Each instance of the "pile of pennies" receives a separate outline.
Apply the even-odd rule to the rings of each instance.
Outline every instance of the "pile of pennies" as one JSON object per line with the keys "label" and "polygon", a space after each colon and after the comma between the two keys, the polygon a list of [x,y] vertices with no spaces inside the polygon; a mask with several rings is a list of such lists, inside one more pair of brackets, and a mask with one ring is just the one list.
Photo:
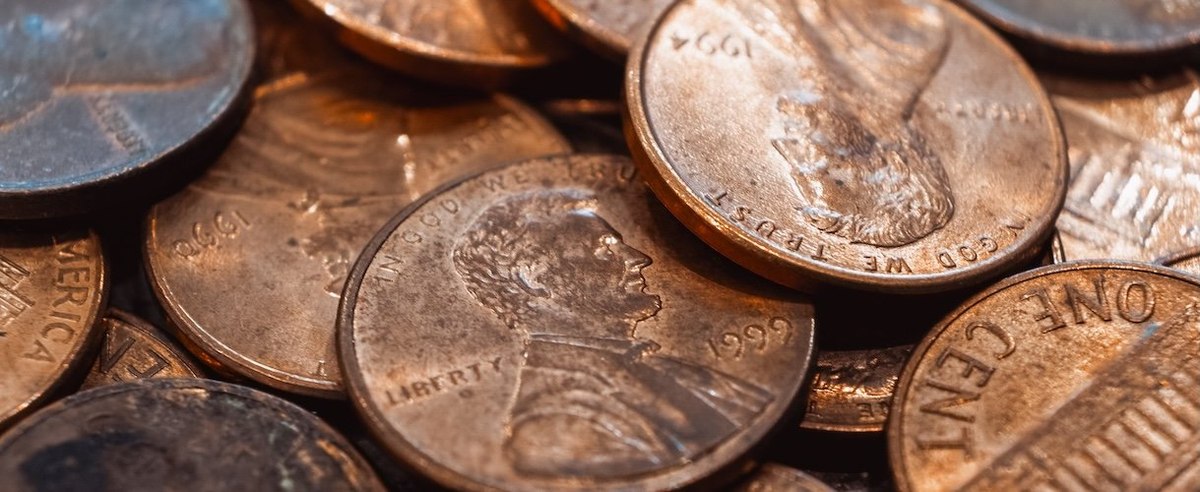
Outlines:
{"label": "pile of pennies", "polygon": [[0,491],[668,490],[811,491],[1200,490],[1200,105],[1200,0],[0,0]]}

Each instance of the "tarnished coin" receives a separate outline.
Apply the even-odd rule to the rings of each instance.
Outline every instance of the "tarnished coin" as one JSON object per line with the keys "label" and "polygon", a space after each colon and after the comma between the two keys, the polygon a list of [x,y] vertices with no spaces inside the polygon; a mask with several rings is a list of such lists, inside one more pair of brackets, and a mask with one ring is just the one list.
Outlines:
{"label": "tarnished coin", "polygon": [[122,382],[150,378],[171,378],[200,377],[202,372],[180,347],[167,339],[157,329],[131,314],[117,310],[111,310],[100,320],[98,329],[102,330],[102,339],[96,360],[86,377],[81,390]]}
{"label": "tarnished coin", "polygon": [[1064,209],[1057,222],[1064,254],[1067,260],[1112,258],[1151,261],[1200,247],[1200,80],[1191,71],[1168,77],[1120,81],[1080,80],[1046,75],[1044,81],[1059,111],[1065,129],[1071,164],[1071,179]]}
{"label": "tarnished coin", "polygon": [[339,347],[353,404],[392,452],[438,482],[456,489],[549,490],[662,490],[691,484],[736,463],[790,411],[806,379],[813,352],[813,309],[805,299],[737,268],[703,246],[658,205],[627,158],[612,156],[573,156],[532,160],[488,172],[431,195],[392,220],[365,250],[352,273],[339,314]]}
{"label": "tarnished coin", "polygon": [[732,490],[739,492],[833,492],[832,488],[813,477],[800,471],[779,464],[766,464],[760,467],[752,476]]}
{"label": "tarnished coin", "polygon": [[901,491],[1124,490],[1197,490],[1200,486],[1200,357],[1200,280],[1166,268],[1138,263],[1084,262],[1047,267],[1010,278],[973,298],[944,320],[917,349],[902,375],[888,427],[891,463]]}
{"label": "tarnished coin", "polygon": [[380,491],[385,490],[367,464],[344,438],[308,412],[276,397],[247,388],[203,379],[152,379],[106,386],[69,397],[31,416],[0,439],[0,476],[5,477],[5,489],[15,491],[78,490],[82,486],[93,491],[167,490],[222,491],[226,490],[301,491]]}
{"label": "tarnished coin", "polygon": [[807,410],[801,423],[801,428],[824,431],[864,433],[883,432],[895,389],[901,371],[913,349],[910,345],[886,349],[872,350],[819,352],[809,389]]}
{"label": "tarnished coin", "polygon": [[[208,172],[184,191],[152,208],[147,225],[146,256],[154,287],[170,317],[188,343],[225,369],[281,390],[323,397],[343,396],[334,338],[337,303],[352,261],[375,232],[404,205],[440,185],[506,161],[565,152],[570,147],[554,129],[531,109],[507,97],[450,96],[354,67],[339,65],[337,70],[305,68],[281,72],[257,91],[254,109],[232,145]],[[276,56],[274,66],[288,66],[287,56]]]}
{"label": "tarnished coin", "polygon": [[495,85],[503,83],[516,72],[545,67],[569,55],[569,45],[539,16],[528,0],[294,0],[294,4],[309,13],[332,22],[338,30],[340,40],[369,59],[415,76],[458,85]]}
{"label": "tarnished coin", "polygon": [[1034,75],[1002,40],[963,10],[943,0],[683,0],[670,7],[632,57],[625,84],[635,156],[656,193],[678,217],[709,244],[741,264],[777,282],[807,290],[826,284],[896,293],[940,292],[978,283],[1034,258],[1050,233],[1065,193],[1067,169],[1065,147],[1054,111]]}
{"label": "tarnished coin", "polygon": [[107,284],[106,272],[99,238],[89,232],[50,234],[38,232],[21,233],[7,232],[0,235],[0,428],[5,427],[46,399],[84,363],[85,356],[97,330],[94,326],[104,303]]}
{"label": "tarnished coin", "polygon": [[1179,50],[1200,44],[1200,2],[1188,0],[958,0],[1003,30],[1019,37],[1049,46],[1058,50],[1096,55],[1150,55]]}
{"label": "tarnished coin", "polygon": [[242,0],[175,0],[157,3],[140,0],[6,0],[0,4],[0,131],[0,218],[35,218],[93,211],[97,204],[109,203],[114,197],[102,194],[172,161],[192,143],[215,132],[234,110],[251,71],[254,45],[250,15]]}
{"label": "tarnished coin", "polygon": [[553,25],[575,36],[588,46],[604,55],[624,61],[632,45],[647,32],[654,20],[671,4],[673,0],[532,0],[534,4]]}

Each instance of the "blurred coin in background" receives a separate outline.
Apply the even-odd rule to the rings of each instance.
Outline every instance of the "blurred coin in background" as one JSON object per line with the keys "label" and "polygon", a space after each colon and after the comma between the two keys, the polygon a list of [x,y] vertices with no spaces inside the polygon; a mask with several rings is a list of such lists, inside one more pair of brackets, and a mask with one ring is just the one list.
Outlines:
{"label": "blurred coin in background", "polygon": [[586,45],[600,53],[620,61],[624,61],[633,44],[646,34],[651,25],[673,0],[532,0],[534,4],[553,25],[577,38]]}
{"label": "blurred coin in background", "polygon": [[819,352],[808,392],[808,406],[800,427],[805,429],[836,432],[863,433],[883,432],[899,375],[912,351],[912,345],[884,349]]}
{"label": "blurred coin in background", "polygon": [[819,480],[803,472],[781,465],[769,463],[760,467],[749,477],[732,490],[736,492],[833,492],[833,489]]}

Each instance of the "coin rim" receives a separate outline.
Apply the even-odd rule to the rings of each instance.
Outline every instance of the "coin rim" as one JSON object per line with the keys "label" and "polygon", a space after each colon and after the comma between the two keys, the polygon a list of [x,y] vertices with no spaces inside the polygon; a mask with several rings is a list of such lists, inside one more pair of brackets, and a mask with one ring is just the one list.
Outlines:
{"label": "coin rim", "polygon": [[127,311],[114,307],[109,307],[103,316],[98,319],[96,323],[101,323],[108,319],[112,319],[125,325],[144,336],[161,343],[163,348],[167,349],[176,360],[182,366],[196,378],[204,378],[205,372],[199,363],[195,362],[190,354],[185,349],[181,349],[175,340],[171,339],[152,324],[142,318]]}
{"label": "coin rim", "polygon": [[621,62],[627,57],[634,42],[617,31],[590,17],[563,0],[530,0],[535,8],[551,25],[580,43],[607,58]]}

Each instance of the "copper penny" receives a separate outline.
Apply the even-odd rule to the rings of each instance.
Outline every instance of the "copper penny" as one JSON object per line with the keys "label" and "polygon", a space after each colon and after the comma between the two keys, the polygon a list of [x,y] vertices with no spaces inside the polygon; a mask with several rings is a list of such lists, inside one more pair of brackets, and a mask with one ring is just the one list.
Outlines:
{"label": "copper penny", "polygon": [[627,158],[612,156],[571,156],[531,160],[482,174],[426,198],[393,219],[364,251],[352,274],[339,315],[339,345],[353,403],[387,447],[400,458],[447,487],[474,490],[664,490],[692,484],[734,465],[793,410],[813,355],[813,314],[809,301],[735,267],[700,244],[656,202]]}
{"label": "copper penny", "polygon": [[819,480],[803,472],[779,464],[764,464],[742,483],[732,490],[739,492],[834,492],[832,488]]}
{"label": "copper penny", "polygon": [[[222,368],[281,390],[322,397],[341,397],[343,393],[334,337],[337,304],[352,261],[375,232],[404,205],[444,183],[508,161],[569,151],[569,145],[548,123],[526,106],[505,96],[452,96],[390,78],[344,61],[325,67],[284,70],[257,90],[254,109],[232,145],[201,179],[151,210],[147,224],[146,256],[154,289],[187,343]],[[279,54],[274,65],[287,67],[288,56]]]}
{"label": "copper penny", "polygon": [[532,0],[534,4],[552,24],[581,40],[584,44],[604,55],[623,61],[636,40],[645,35],[653,21],[671,4],[673,0]]}
{"label": "copper penny", "polygon": [[1095,261],[1046,267],[1010,278],[974,297],[940,323],[915,351],[901,378],[888,428],[891,464],[901,491],[1120,490],[1196,490],[1200,485],[1200,444],[1200,283],[1199,279],[1165,268],[1146,264]]}
{"label": "copper penny", "polygon": [[809,388],[807,409],[800,428],[823,431],[861,433],[877,433],[883,431],[899,376],[912,351],[912,346],[902,346],[887,349],[819,352]]}
{"label": "copper penny", "polygon": [[1200,80],[1191,71],[1166,77],[1111,81],[1089,80],[1045,76],[1045,82],[1061,115],[1068,142],[1071,165],[1071,177],[1066,203],[1057,224],[1061,235],[1064,257],[1069,260],[1114,258],[1151,261],[1200,247],[1200,150]]}
{"label": "copper penny", "polygon": [[254,46],[249,12],[242,0],[176,0],[158,3],[136,0],[5,0],[0,11],[0,115],[0,218],[33,218],[89,212],[114,197],[97,195],[171,162],[194,141],[214,132],[233,112],[251,71]]}
{"label": "copper penny", "polygon": [[0,235],[0,427],[5,427],[46,400],[79,369],[98,330],[94,326],[105,300],[107,277],[99,239],[89,231],[51,234],[39,232],[19,233],[10,231]]}
{"label": "copper penny", "polygon": [[102,339],[97,357],[80,390],[89,389],[110,384],[149,378],[172,378],[201,377],[202,371],[182,349],[151,325],[131,314],[117,310],[111,310],[100,320],[98,329],[102,330]]}
{"label": "copper penny", "polygon": [[1185,251],[1169,257],[1161,259],[1158,263],[1194,275],[1200,275],[1200,248],[1196,248],[1191,250]]}
{"label": "copper penny", "polygon": [[224,490],[303,491],[381,491],[385,489],[366,463],[345,439],[310,413],[279,398],[243,387],[201,379],[156,379],[106,386],[69,397],[31,416],[0,439],[0,475],[5,477],[7,491],[76,490],[82,485],[96,491],[157,490],[220,491]]}
{"label": "copper penny", "polygon": [[1064,196],[1067,172],[1065,148],[1054,111],[1034,75],[1002,40],[960,8],[941,0],[771,0],[683,0],[671,6],[631,58],[626,87],[634,154],[656,193],[679,218],[710,245],[755,272],[789,286],[811,290],[823,283],[894,293],[924,293],[954,289],[984,281],[1033,258],[1050,233]]}

